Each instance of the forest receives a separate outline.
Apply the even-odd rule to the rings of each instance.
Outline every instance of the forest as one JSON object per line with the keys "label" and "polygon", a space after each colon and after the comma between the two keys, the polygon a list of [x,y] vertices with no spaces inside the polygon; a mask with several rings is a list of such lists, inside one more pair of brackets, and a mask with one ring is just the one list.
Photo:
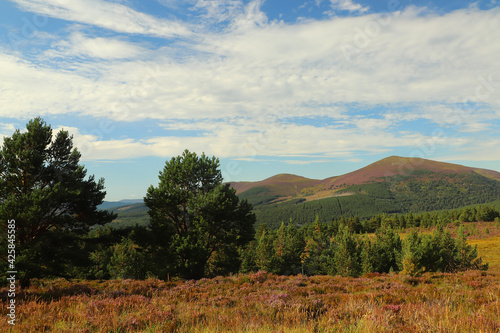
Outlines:
{"label": "forest", "polygon": [[477,175],[466,175],[452,174],[444,175],[439,173],[418,171],[411,176],[426,176],[425,181],[419,178],[397,176],[391,177],[384,181],[358,185],[345,186],[338,194],[346,193],[350,195],[332,197],[319,200],[307,201],[303,198],[290,200],[282,203],[271,203],[277,197],[252,194],[253,188],[240,196],[253,202],[258,225],[262,224],[274,228],[278,228],[281,220],[287,222],[291,219],[296,224],[303,225],[315,220],[316,215],[323,221],[328,222],[342,217],[357,216],[362,219],[368,219],[380,213],[397,214],[428,212],[443,210],[452,210],[466,206],[492,202],[500,198],[500,182]]}

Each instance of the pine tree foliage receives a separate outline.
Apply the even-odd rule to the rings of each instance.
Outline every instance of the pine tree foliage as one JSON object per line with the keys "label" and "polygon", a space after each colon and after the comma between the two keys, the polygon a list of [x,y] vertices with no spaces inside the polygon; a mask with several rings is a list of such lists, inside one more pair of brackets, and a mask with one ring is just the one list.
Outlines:
{"label": "pine tree foliage", "polygon": [[[176,275],[188,278],[200,278],[215,270],[213,265],[226,259],[231,262],[235,261],[234,255],[238,253],[237,249],[227,247],[232,244],[237,248],[245,246],[254,236],[253,225],[256,217],[251,213],[252,207],[246,200],[240,200],[230,186],[222,183],[222,175],[219,169],[219,160],[215,157],[209,158],[203,154],[199,156],[187,150],[183,154],[167,161],[163,170],[159,174],[159,183],[157,187],[150,186],[144,199],[151,218],[151,228],[156,238],[158,271],[159,276]],[[210,259],[212,269],[206,266]],[[237,271],[238,267],[232,269]]]}
{"label": "pine tree foliage", "polygon": [[[79,256],[72,256],[79,247],[79,239],[88,232],[91,226],[104,224],[111,221],[116,215],[96,209],[102,203],[105,195],[103,179],[95,180],[94,176],[87,177],[87,171],[79,162],[81,155],[73,146],[72,138],[67,131],[62,130],[54,135],[52,128],[39,117],[28,122],[25,132],[18,130],[10,137],[5,137],[0,154],[0,218],[3,222],[0,234],[5,235],[6,229],[5,221],[13,219],[16,225],[17,257],[17,268],[21,273],[23,284],[28,283],[31,277],[48,276],[64,276],[71,261],[77,260]],[[5,255],[3,243],[1,256]],[[47,253],[48,248],[52,249]]]}

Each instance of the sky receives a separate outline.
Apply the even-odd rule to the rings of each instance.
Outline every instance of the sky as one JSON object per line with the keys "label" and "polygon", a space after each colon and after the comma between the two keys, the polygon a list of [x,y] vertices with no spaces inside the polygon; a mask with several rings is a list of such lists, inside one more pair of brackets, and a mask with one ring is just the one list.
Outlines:
{"label": "sky", "polygon": [[158,184],[158,174],[168,160],[186,150],[219,157],[225,181],[258,181],[280,173],[290,173],[316,179],[345,174],[392,155],[423,158],[500,171],[500,0],[453,1],[259,0],[1,0],[0,5],[0,137],[11,136],[15,129],[23,129],[30,119],[40,116],[57,132],[63,128],[72,134],[89,174],[104,178],[108,201],[143,198],[149,186]]}

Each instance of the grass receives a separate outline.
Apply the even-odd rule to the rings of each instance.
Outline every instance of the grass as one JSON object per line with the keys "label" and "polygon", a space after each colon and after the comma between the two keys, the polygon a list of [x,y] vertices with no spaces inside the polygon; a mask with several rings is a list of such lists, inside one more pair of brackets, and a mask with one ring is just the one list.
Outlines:
{"label": "grass", "polygon": [[489,269],[491,270],[500,271],[500,236],[488,238],[479,239],[475,239],[469,240],[469,244],[477,245],[478,252],[485,262],[489,263]]}
{"label": "grass", "polygon": [[[264,272],[194,281],[126,280],[93,281],[35,280],[30,288],[16,293],[16,329],[7,323],[7,306],[0,307],[0,331],[7,332],[215,332],[362,332],[500,332],[500,223],[466,223],[469,244],[477,245],[479,255],[491,266],[487,272],[473,271],[454,273],[426,273],[420,278],[394,274],[369,274],[359,278],[333,276],[278,276]],[[6,303],[8,290],[4,287],[0,292],[2,299]],[[452,234],[456,232],[456,228],[450,227]]]}
{"label": "grass", "polygon": [[[500,328],[500,275],[496,272],[469,271],[455,274],[443,273],[428,273],[418,278],[396,275],[372,274],[359,278],[345,278],[337,276],[278,276],[262,272],[253,274],[188,281],[167,282],[151,279],[143,281],[125,280],[99,281],[38,281],[31,287],[18,295],[16,332],[402,332],[498,332]],[[0,322],[0,330],[6,332],[11,328],[5,319]],[[6,308],[2,306],[1,315],[6,319]],[[4,288],[1,295],[5,300],[6,292]]]}
{"label": "grass", "polygon": [[[471,222],[467,223],[463,223],[467,236],[467,243],[477,247],[478,254],[483,260],[489,264],[489,270],[492,271],[500,272],[500,222]],[[453,237],[456,237],[458,226],[451,224],[445,228],[450,231]],[[429,229],[425,228],[419,229],[419,233],[426,234],[432,233],[435,227]],[[409,234],[410,228],[404,231],[399,233],[400,237],[403,239]],[[376,234],[369,234],[369,237],[374,238]]]}

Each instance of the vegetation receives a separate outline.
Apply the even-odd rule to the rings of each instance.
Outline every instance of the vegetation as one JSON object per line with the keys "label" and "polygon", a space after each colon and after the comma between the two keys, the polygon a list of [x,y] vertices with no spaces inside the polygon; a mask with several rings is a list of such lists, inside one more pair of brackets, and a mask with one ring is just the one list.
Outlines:
{"label": "vegetation", "polygon": [[159,187],[150,187],[144,200],[151,217],[151,229],[155,244],[153,259],[158,265],[156,271],[165,278],[168,274],[180,275],[185,278],[200,278],[208,274],[225,274],[236,271],[239,265],[238,250],[253,238],[255,217],[251,212],[252,206],[245,201],[238,198],[229,184],[222,184],[222,177],[217,157],[208,158],[204,154],[200,157],[186,150],[183,154],[168,161],[159,176]]}
{"label": "vegetation", "polygon": [[275,203],[271,198],[265,197],[265,201],[258,201],[261,196],[250,196],[252,189],[241,194],[256,203],[255,212],[257,219],[257,225],[265,225],[272,228],[278,228],[282,221],[287,221],[291,218],[294,223],[301,225],[314,221],[316,215],[323,221],[332,221],[347,216],[357,216],[362,219],[368,219],[381,213],[394,214],[402,214],[454,209],[470,205],[484,204],[496,200],[500,197],[500,181],[492,179],[476,174],[446,174],[429,171],[420,171],[408,176],[398,176],[388,177],[384,181],[359,185],[345,186],[337,192],[337,196],[333,197],[310,201],[301,201],[296,199],[284,202]]}
{"label": "vegetation", "polygon": [[404,274],[417,276],[426,271],[454,272],[473,269],[487,270],[488,265],[478,258],[477,249],[466,243],[466,236],[463,227],[458,230],[456,239],[452,237],[450,232],[439,225],[432,234],[422,234],[413,229],[403,241],[391,225],[384,222],[372,239],[366,235],[355,234],[350,225],[340,225],[337,230],[331,225],[322,224],[317,220],[313,225],[296,229],[292,224],[287,227],[283,224],[278,230],[272,231],[260,227],[256,239],[246,249],[243,255],[242,272],[262,270],[282,275],[296,274],[358,276],[372,272],[385,273],[400,271]]}
{"label": "vegetation", "polygon": [[136,203],[130,205],[114,207],[109,208],[108,210],[117,215],[116,219],[105,225],[117,229],[130,228],[137,225],[146,227],[150,227],[150,217],[147,212],[148,212],[148,208],[142,203]]}
{"label": "vegetation", "polygon": [[[328,223],[320,222],[318,217],[314,223],[298,227],[292,223],[282,223],[280,228],[274,230],[263,226],[259,227],[254,238],[247,246],[232,254],[236,260],[228,260],[224,266],[209,260],[205,269],[206,276],[214,276],[234,272],[254,272],[261,270],[283,275],[298,274],[312,275],[323,274],[356,276],[371,272],[396,272],[405,270],[408,274],[417,275],[426,271],[457,271],[467,269],[482,269],[487,268],[478,257],[475,249],[463,240],[464,235],[470,237],[480,233],[485,234],[486,230],[480,231],[473,228],[477,223],[471,223],[466,221],[492,221],[499,220],[500,213],[491,206],[476,206],[458,210],[419,214],[389,215],[385,214],[377,215],[367,220],[361,220],[357,217],[343,218]],[[158,277],[161,272],[155,266],[162,263],[156,259],[160,257],[153,246],[151,230],[143,227],[112,229],[108,227],[96,229],[89,235],[89,241],[98,245],[92,255],[95,266],[87,275],[78,275],[82,278],[144,278],[148,276]],[[414,245],[405,245],[409,238],[399,236],[405,230],[413,230]],[[163,279],[183,275],[173,269],[162,276]],[[496,222],[488,222],[491,237],[496,236]],[[110,260],[118,252],[124,251],[122,261]],[[404,263],[411,259],[415,266],[411,273]],[[462,235],[458,233],[460,225],[465,225]],[[121,271],[128,272],[128,275],[115,275]],[[221,266],[226,272],[215,273]],[[413,258],[408,254],[411,249]],[[119,264],[119,269],[113,267]]]}
{"label": "vegetation", "polygon": [[102,203],[106,193],[104,189],[104,180],[95,181],[94,176],[86,177],[86,171],[83,166],[79,165],[80,153],[73,147],[72,138],[67,131],[60,130],[53,138],[53,130],[41,118],[35,118],[28,123],[24,133],[18,130],[10,137],[5,137],[0,156],[0,219],[2,223],[0,229],[0,251],[1,263],[0,268],[3,275],[7,270],[7,220],[15,220],[15,246],[16,250],[15,265],[21,279],[22,285],[28,286],[30,278],[52,276],[68,276],[70,266],[85,266],[86,260],[81,255],[85,246],[82,241],[92,225],[101,225],[111,221],[115,216],[105,211],[98,210],[97,206]]}
{"label": "vegetation", "polygon": [[[279,276],[261,271],[257,273],[207,279],[169,282],[152,279],[142,281],[130,280],[88,281],[42,280],[34,281],[31,287],[18,296],[16,332],[367,332],[498,332],[500,328],[500,276],[496,273],[469,271],[461,273],[426,273],[419,277],[389,274],[368,274],[358,278],[334,276]],[[12,329],[3,319],[0,323],[0,330],[7,332]],[[2,306],[0,313],[5,319],[8,310]],[[0,292],[5,296],[6,288]]]}

